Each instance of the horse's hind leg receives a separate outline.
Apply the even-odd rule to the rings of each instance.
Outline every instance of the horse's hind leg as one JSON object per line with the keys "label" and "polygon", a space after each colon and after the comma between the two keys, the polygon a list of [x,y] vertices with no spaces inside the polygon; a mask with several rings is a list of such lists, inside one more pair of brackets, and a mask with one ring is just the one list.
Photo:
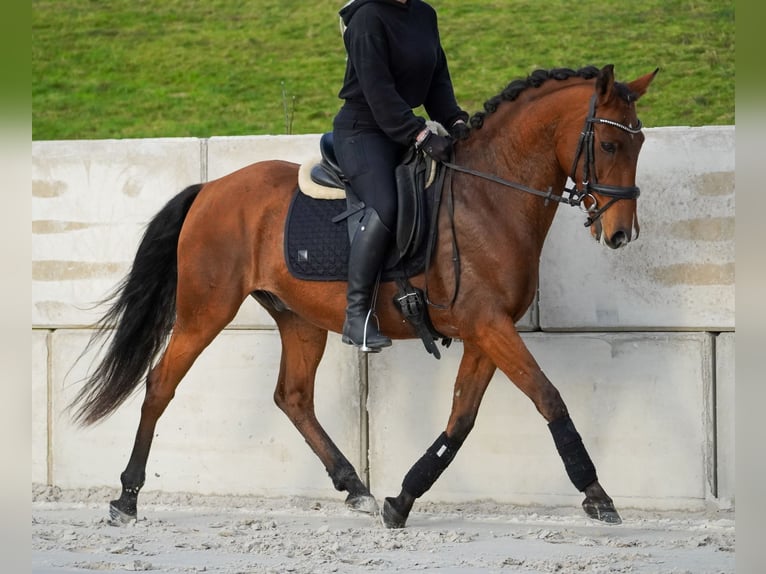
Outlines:
{"label": "horse's hind leg", "polygon": [[[241,302],[231,289],[227,294],[217,293],[219,297],[202,307],[197,303],[187,307],[181,303],[178,307],[178,316],[166,349],[157,365],[151,370],[147,378],[145,397],[141,409],[140,420],[129,462],[121,476],[122,490],[120,498],[110,503],[111,519],[125,523],[136,519],[138,494],[144,483],[147,462],[157,422],[174,396],[177,386],[200,354],[233,318]],[[186,287],[179,288],[179,303],[186,300],[195,301],[195,297],[186,298],[190,293]],[[206,309],[202,315],[196,311],[200,308]]]}
{"label": "horse's hind leg", "polygon": [[495,365],[476,346],[466,341],[454,389],[452,408],[446,430],[413,466],[404,478],[400,494],[395,498],[386,498],[382,514],[384,523],[388,528],[401,528],[405,526],[406,520],[416,499],[423,495],[435,482],[450,463],[474,426],[480,404],[487,387],[496,369]]}
{"label": "horse's hind leg", "polygon": [[278,310],[267,305],[269,311],[277,322],[282,342],[282,352],[279,377],[274,396],[276,404],[289,418],[324,465],[336,490],[349,492],[345,503],[354,510],[372,513],[378,513],[378,505],[351,464],[327,434],[316,418],[314,406],[314,388],[316,371],[325,349],[328,332],[313,325],[287,310]]}
{"label": "horse's hind leg", "polygon": [[140,420],[129,462],[121,476],[122,490],[120,498],[110,503],[110,514],[112,519],[127,522],[136,518],[138,494],[144,483],[146,466],[156,425],[158,420],[175,394],[175,389],[198,355],[216,334],[203,338],[201,334],[175,330],[159,363],[150,372],[147,378],[145,397],[141,409]]}

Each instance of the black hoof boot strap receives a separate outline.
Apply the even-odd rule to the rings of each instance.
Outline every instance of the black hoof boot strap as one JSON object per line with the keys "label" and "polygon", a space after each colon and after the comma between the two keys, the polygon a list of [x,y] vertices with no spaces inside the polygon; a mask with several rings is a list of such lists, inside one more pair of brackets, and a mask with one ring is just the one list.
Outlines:
{"label": "black hoof boot strap", "polygon": [[451,462],[459,449],[462,443],[449,438],[446,433],[442,433],[434,443],[409,471],[403,480],[402,487],[407,493],[416,498],[422,496],[434,483]]}
{"label": "black hoof boot strap", "polygon": [[575,487],[582,492],[588,485],[597,480],[596,470],[584,446],[581,438],[569,416],[567,415],[549,423],[549,427],[557,449],[561,457],[568,475]]}

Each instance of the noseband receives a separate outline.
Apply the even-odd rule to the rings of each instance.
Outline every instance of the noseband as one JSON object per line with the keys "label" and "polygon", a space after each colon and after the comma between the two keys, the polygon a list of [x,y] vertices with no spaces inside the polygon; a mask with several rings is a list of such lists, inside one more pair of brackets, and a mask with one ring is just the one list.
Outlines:
{"label": "noseband", "polygon": [[[595,116],[596,98],[595,93],[591,98],[584,127],[581,132],[570,175],[570,179],[574,182],[577,167],[582,157],[584,161],[582,187],[578,189],[576,184],[570,188],[564,188],[561,195],[555,195],[551,187],[545,192],[517,183],[506,180],[498,176],[446,161],[442,162],[446,167],[456,171],[472,175],[543,198],[547,201],[553,201],[579,207],[589,215],[584,226],[588,227],[598,221],[605,211],[617,201],[623,199],[636,199],[641,194],[638,186],[615,186],[598,183],[595,168],[594,139],[594,124],[598,123],[612,126],[632,134],[639,134],[643,128],[640,119],[636,128],[611,120]],[[612,199],[600,209],[592,192]],[[592,203],[588,208],[582,203],[589,198]]]}
{"label": "noseband", "polygon": [[[635,128],[615,121],[595,116],[596,102],[596,96],[592,95],[590,102],[588,115],[586,118],[584,128],[581,132],[569,178],[574,182],[577,168],[581,158],[583,158],[583,175],[581,188],[565,188],[565,192],[569,195],[569,204],[580,206],[588,215],[585,225],[587,227],[596,222],[607,209],[620,199],[636,199],[641,194],[638,186],[617,186],[601,184],[597,181],[595,165],[594,142],[594,124],[599,123],[612,126],[631,134],[639,134],[643,128],[640,120]],[[591,192],[612,198],[607,204],[600,208]],[[588,197],[594,203],[589,207],[585,207],[583,202]]]}

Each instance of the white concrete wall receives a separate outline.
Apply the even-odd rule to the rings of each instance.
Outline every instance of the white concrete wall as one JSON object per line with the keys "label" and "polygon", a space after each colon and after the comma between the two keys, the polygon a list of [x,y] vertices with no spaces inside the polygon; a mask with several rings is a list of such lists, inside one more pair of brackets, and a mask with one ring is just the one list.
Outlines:
{"label": "white concrete wall", "polygon": [[129,268],[144,226],[151,216],[186,185],[201,180],[200,140],[188,139],[33,142],[32,229],[32,323],[36,326],[80,326],[92,323],[100,314],[93,307],[119,280]]}
{"label": "white concrete wall", "polygon": [[[532,352],[562,393],[597,466],[601,480],[619,505],[652,508],[698,508],[711,502],[729,508],[734,502],[734,127],[649,129],[639,165],[641,239],[616,253],[593,243],[576,209],[560,208],[542,257],[539,298],[519,325]],[[63,410],[95,354],[91,352],[76,362],[90,335],[88,327],[104,309],[92,308],[127,272],[144,226],[166,201],[189,184],[216,178],[257,160],[279,158],[298,162],[316,156],[317,135],[134,140],[33,142],[32,412],[32,482],[70,487],[119,486],[119,475],[127,460],[138,420],[140,393],[100,426],[75,429]],[[272,319],[251,299],[195,364],[159,424],[147,470],[146,489],[220,493],[335,495],[322,465],[272,400],[281,349]],[[519,503],[577,503],[580,497],[568,481],[545,424],[531,403],[499,373],[487,392],[475,429],[455,461],[427,496],[431,500],[493,499]],[[379,497],[396,493],[406,471],[445,427],[461,345],[456,341],[438,362],[425,353],[420,342],[410,340],[369,359],[369,456],[371,487]],[[364,467],[358,354],[332,335],[317,381],[317,413],[331,436],[359,470]]]}

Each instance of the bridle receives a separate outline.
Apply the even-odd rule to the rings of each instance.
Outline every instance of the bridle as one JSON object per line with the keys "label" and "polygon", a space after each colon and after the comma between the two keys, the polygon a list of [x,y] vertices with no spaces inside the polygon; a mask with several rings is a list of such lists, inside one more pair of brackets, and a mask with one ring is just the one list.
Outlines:
{"label": "bridle", "polygon": [[[594,139],[594,124],[599,123],[612,126],[634,135],[641,133],[642,125],[640,119],[635,127],[604,118],[595,116],[596,102],[595,93],[591,98],[584,128],[581,132],[569,177],[574,183],[577,166],[583,156],[583,175],[581,188],[565,188],[564,192],[568,193],[569,197],[574,199],[574,203],[570,202],[571,205],[577,205],[583,208],[589,214],[585,224],[586,228],[599,220],[602,214],[617,201],[623,199],[636,199],[641,194],[638,186],[615,186],[598,183],[595,168]],[[591,191],[612,199],[599,209],[596,200]],[[584,206],[583,201],[588,197],[592,200],[593,204],[589,207]]]}
{"label": "bridle", "polygon": [[[638,186],[620,186],[599,184],[596,176],[594,146],[594,124],[598,123],[612,126],[634,135],[641,133],[642,125],[640,119],[635,127],[596,116],[596,94],[590,98],[589,111],[581,132],[569,178],[574,182],[578,165],[583,159],[583,174],[581,186],[565,187],[560,195],[554,194],[551,187],[545,192],[514,182],[509,181],[492,174],[476,170],[447,161],[441,163],[447,167],[455,171],[472,175],[543,198],[547,201],[551,201],[579,207],[588,215],[584,226],[589,227],[600,219],[604,212],[616,202],[622,199],[636,199],[641,194]],[[612,198],[604,206],[599,208],[596,199],[593,193]],[[584,203],[587,198],[592,202],[588,207]]]}

